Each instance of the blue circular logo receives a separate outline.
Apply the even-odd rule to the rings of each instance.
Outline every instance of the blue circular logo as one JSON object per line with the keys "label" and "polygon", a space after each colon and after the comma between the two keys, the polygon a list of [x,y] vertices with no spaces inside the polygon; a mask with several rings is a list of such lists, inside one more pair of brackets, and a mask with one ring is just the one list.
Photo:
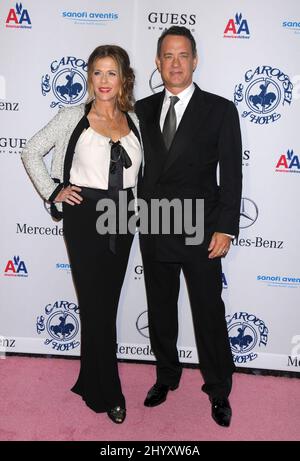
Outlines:
{"label": "blue circular logo", "polygon": [[57,311],[48,317],[46,328],[49,334],[53,339],[61,341],[69,341],[75,337],[79,329],[79,323],[76,317],[70,312]]}
{"label": "blue circular logo", "polygon": [[50,64],[50,71],[42,76],[41,81],[41,89],[42,95],[46,97],[51,96],[52,100],[49,107],[54,108],[57,106],[60,108],[65,106],[78,104],[85,96],[87,91],[87,83],[86,78],[87,68],[87,64],[83,59],[72,56],[65,56],[61,58],[53,60]]}
{"label": "blue circular logo", "polygon": [[65,104],[76,104],[84,98],[86,91],[86,81],[82,73],[75,69],[71,68],[65,68],[58,72],[52,82],[52,87],[53,93],[58,100]]}
{"label": "blue circular logo", "polygon": [[233,353],[238,354],[242,354],[247,353],[254,348],[257,342],[257,333],[255,329],[249,323],[241,322],[237,322],[230,326],[228,330],[229,337],[231,348]]}
{"label": "blue circular logo", "polygon": [[275,108],[279,105],[281,98],[281,91],[279,85],[273,80],[266,78],[259,78],[251,82],[251,83],[247,88],[245,95],[245,99],[246,103],[251,110],[257,113],[262,114],[266,114],[275,110]]}
{"label": "blue circular logo", "polygon": [[259,126],[271,124],[277,121],[281,118],[283,110],[291,105],[293,96],[293,85],[288,75],[279,68],[268,65],[260,65],[255,68],[250,68],[245,72],[243,80],[235,85],[234,94],[234,102],[239,108],[242,117],[247,119],[252,123]]}

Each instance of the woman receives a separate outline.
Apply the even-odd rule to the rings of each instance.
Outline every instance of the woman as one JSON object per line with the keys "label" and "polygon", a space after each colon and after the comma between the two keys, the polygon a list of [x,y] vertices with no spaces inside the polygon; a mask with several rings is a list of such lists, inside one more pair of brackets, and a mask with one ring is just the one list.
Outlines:
{"label": "woman", "polygon": [[[118,46],[105,45],[95,48],[88,61],[88,103],[74,107],[61,109],[51,121],[28,142],[22,153],[22,159],[31,179],[43,198],[51,202],[52,215],[58,217],[62,215],[64,234],[80,309],[81,331],[81,366],[78,379],[72,391],[82,396],[88,406],[96,412],[106,412],[113,422],[122,423],[126,416],[126,407],[118,373],[116,354],[116,317],[119,298],[125,274],[133,236],[129,233],[120,235],[98,234],[95,224],[99,215],[95,208],[99,199],[112,199],[118,208],[118,190],[126,190],[128,203],[132,198],[142,158],[140,140],[136,116],[132,113],[134,76],[127,52]],[[43,161],[43,156],[55,146],[50,176]]]}

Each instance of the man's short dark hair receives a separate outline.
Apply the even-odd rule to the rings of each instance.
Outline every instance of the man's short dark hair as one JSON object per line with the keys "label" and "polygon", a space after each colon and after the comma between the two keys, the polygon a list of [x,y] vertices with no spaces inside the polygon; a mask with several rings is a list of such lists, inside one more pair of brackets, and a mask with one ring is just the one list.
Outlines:
{"label": "man's short dark hair", "polygon": [[173,26],[165,30],[161,35],[158,40],[157,47],[157,55],[159,58],[161,50],[162,42],[166,36],[170,35],[183,36],[189,39],[191,44],[192,52],[193,56],[195,57],[197,53],[195,40],[192,34],[188,28],[181,26]]}

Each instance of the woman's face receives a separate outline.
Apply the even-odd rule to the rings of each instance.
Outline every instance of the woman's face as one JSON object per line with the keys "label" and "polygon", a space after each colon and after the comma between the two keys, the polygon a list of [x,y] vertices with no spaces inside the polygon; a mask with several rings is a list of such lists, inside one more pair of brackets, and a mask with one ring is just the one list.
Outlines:
{"label": "woman's face", "polygon": [[100,58],[95,61],[94,66],[91,77],[91,80],[96,100],[104,101],[109,102],[107,101],[115,102],[118,94],[121,87],[121,81],[117,63],[113,58],[109,57],[103,57],[105,58]]}

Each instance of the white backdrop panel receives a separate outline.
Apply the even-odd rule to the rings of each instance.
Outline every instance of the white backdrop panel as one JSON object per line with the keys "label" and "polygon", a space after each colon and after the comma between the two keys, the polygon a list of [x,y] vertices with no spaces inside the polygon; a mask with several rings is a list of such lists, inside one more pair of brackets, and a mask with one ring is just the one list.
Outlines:
{"label": "white backdrop panel", "polygon": [[[233,0],[190,0],[183,2],[171,0],[127,0],[51,1],[28,0],[21,6],[11,1],[3,0],[1,4],[0,31],[1,46],[0,91],[0,159],[2,171],[1,192],[1,231],[0,245],[2,266],[0,304],[0,351],[48,354],[80,355],[80,337],[78,308],[60,223],[54,222],[27,176],[20,159],[20,153],[25,141],[54,115],[60,105],[78,104],[85,99],[86,62],[89,54],[96,46],[106,43],[118,44],[128,50],[136,75],[136,99],[144,97],[159,89],[160,79],[154,63],[157,40],[163,29],[172,25],[184,25],[190,28],[196,38],[199,56],[199,64],[194,76],[195,82],[202,88],[236,101],[240,116],[243,139],[243,198],[241,212],[241,231],[223,265],[223,294],[233,355],[237,365],[258,368],[300,371],[299,255],[298,237],[300,232],[298,195],[300,175],[298,122],[300,115],[300,29],[298,0],[237,1]],[[149,339],[142,263],[137,238],[135,238],[121,297],[118,318],[118,357],[130,359],[153,360]],[[198,363],[192,323],[184,279],[182,282],[179,303],[180,328],[178,342],[182,362]],[[69,76],[79,89],[71,99],[63,92]],[[292,98],[287,88],[291,80],[295,83]],[[51,161],[51,152],[46,158],[47,166]],[[62,317],[68,327],[62,330]]]}

